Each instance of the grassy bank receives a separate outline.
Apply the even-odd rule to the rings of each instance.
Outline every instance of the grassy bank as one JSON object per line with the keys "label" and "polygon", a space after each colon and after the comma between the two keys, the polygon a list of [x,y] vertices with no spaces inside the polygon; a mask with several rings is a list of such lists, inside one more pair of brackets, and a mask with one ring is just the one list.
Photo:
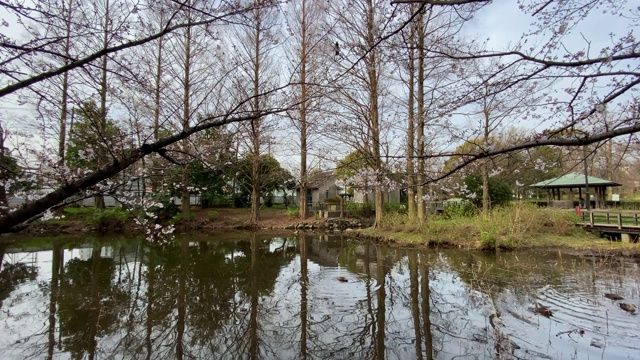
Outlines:
{"label": "grassy bank", "polygon": [[548,208],[540,208],[529,204],[515,203],[506,207],[494,209],[490,213],[467,216],[463,214],[432,215],[422,223],[405,215],[399,214],[392,214],[385,216],[379,227],[361,230],[362,235],[388,239],[400,245],[454,246],[462,248],[486,250],[543,247],[560,247],[578,250],[617,251],[640,253],[640,245],[610,241],[600,238],[595,234],[586,231],[576,225],[578,218],[573,211]]}

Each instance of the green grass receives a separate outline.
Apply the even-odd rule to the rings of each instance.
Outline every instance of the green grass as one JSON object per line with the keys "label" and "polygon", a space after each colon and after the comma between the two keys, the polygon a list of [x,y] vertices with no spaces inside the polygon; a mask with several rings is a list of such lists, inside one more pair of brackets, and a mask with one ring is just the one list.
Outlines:
{"label": "green grass", "polygon": [[97,210],[93,207],[65,207],[64,210],[65,217],[73,219],[87,219],[92,218],[94,214]]}

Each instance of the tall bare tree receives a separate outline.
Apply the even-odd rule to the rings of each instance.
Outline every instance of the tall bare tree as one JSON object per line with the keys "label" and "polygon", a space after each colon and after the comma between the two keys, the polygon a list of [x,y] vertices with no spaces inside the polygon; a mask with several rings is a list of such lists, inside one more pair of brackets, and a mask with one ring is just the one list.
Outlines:
{"label": "tall bare tree", "polygon": [[289,4],[287,22],[293,39],[288,50],[292,58],[293,76],[299,84],[299,88],[295,89],[299,109],[294,124],[299,133],[300,168],[299,178],[299,217],[305,219],[308,215],[308,209],[307,196],[309,164],[308,155],[313,135],[318,134],[318,119],[323,89],[322,84],[326,82],[327,60],[327,51],[335,51],[329,42],[325,29],[326,25],[328,3],[323,1],[297,0]]}
{"label": "tall bare tree", "polygon": [[251,206],[250,225],[255,226],[260,218],[262,171],[262,147],[269,138],[268,130],[269,128],[268,119],[259,115],[262,110],[270,106],[271,97],[266,95],[277,83],[274,71],[274,60],[272,56],[277,43],[277,29],[276,22],[278,9],[274,8],[272,4],[255,0],[253,9],[244,15],[238,29],[238,40],[235,49],[239,58],[236,84],[235,88],[240,94],[239,102],[243,103],[243,108],[250,113],[257,114],[251,121],[245,124],[246,138],[244,145],[250,158],[252,179],[250,200]]}
{"label": "tall bare tree", "polygon": [[362,1],[332,3],[332,13],[336,20],[337,56],[337,72],[345,74],[335,99],[345,122],[336,125],[341,133],[353,138],[342,138],[353,145],[360,153],[364,154],[368,162],[368,169],[372,174],[370,181],[376,191],[374,197],[376,224],[382,220],[384,209],[383,184],[385,175],[381,151],[382,94],[383,96],[382,84],[384,73],[388,71],[385,67],[384,55],[382,49],[377,47],[377,42],[383,34],[386,23],[380,24],[377,20],[389,10],[387,3],[382,1],[364,0]]}

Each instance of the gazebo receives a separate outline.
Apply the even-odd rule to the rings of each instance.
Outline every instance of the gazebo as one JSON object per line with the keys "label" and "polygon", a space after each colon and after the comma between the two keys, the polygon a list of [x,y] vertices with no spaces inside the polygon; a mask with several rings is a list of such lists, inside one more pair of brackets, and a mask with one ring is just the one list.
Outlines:
{"label": "gazebo", "polygon": [[[621,184],[611,181],[591,176],[587,176],[585,180],[585,174],[573,173],[568,174],[555,178],[539,182],[530,186],[536,188],[543,188],[547,190],[547,200],[550,207],[572,208],[575,200],[575,194],[574,189],[578,190],[579,201],[583,199],[582,189],[588,186],[590,194],[595,194],[593,204],[593,208],[605,208],[606,188],[609,187],[621,186]],[[562,200],[563,189],[568,190],[569,200]],[[585,205],[581,201],[581,206]]]}

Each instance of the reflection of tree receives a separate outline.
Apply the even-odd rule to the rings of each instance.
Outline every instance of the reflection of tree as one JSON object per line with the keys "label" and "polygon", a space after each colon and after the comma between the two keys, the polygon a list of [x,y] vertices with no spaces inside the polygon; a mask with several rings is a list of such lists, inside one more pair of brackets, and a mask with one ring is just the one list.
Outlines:
{"label": "reflection of tree", "polygon": [[178,269],[178,286],[177,313],[178,315],[176,325],[176,357],[178,360],[182,360],[184,356],[184,339],[186,303],[186,276],[188,260],[187,258],[188,252],[188,240],[184,239],[180,242],[180,265]]}
{"label": "reflection of tree", "polygon": [[301,295],[300,305],[300,359],[307,359],[307,343],[308,319],[307,308],[308,276],[307,251],[306,236],[302,235],[298,238],[299,242],[300,262],[300,297]]}
{"label": "reflection of tree", "polygon": [[62,244],[58,242],[53,243],[52,260],[52,276],[50,288],[49,317],[47,359],[49,360],[53,358],[53,354],[55,346],[56,310],[56,307],[58,299],[59,287],[59,283],[62,267],[64,260]]}
{"label": "reflection of tree", "polygon": [[35,279],[37,275],[37,268],[21,262],[14,264],[6,263],[2,263],[4,256],[5,246],[0,244],[0,307],[2,303],[16,287],[17,285],[26,281]]}
{"label": "reflection of tree", "polygon": [[207,358],[216,353],[220,357],[260,357],[264,355],[263,344],[260,340],[260,326],[262,314],[269,311],[263,310],[262,298],[271,294],[282,265],[296,254],[279,251],[269,252],[270,241],[254,235],[249,242],[200,242],[195,246],[186,239],[175,243],[179,246],[150,246],[146,252],[146,270],[143,274],[147,284],[142,300],[147,305],[140,314],[143,318],[137,320],[144,335],[143,347],[148,359],[175,358]]}
{"label": "reflection of tree", "polygon": [[385,284],[384,248],[384,247],[378,244],[376,247],[376,275],[378,284],[377,297],[376,326],[377,326],[375,340],[376,342],[375,359],[385,359],[385,315],[386,308],[385,303],[386,299]]}
{"label": "reflection of tree", "polygon": [[100,258],[101,247],[93,247],[91,260],[72,259],[65,266],[65,277],[60,281],[59,306],[60,330],[63,337],[63,345],[73,358],[82,358],[87,354],[89,359],[95,359],[97,348],[97,337],[112,333],[118,326],[118,314],[121,309],[121,304],[126,303],[128,295],[113,284],[112,278],[114,274],[115,266],[113,258]]}
{"label": "reflection of tree", "polygon": [[410,290],[411,302],[411,307],[414,330],[415,335],[416,359],[421,360],[423,359],[422,350],[422,340],[421,326],[419,302],[419,290],[418,285],[419,281],[418,276],[418,268],[417,253],[413,251],[409,253]]}
{"label": "reflection of tree", "polygon": [[257,359],[259,354],[258,345],[258,272],[258,241],[257,236],[254,232],[251,237],[251,282],[250,280],[251,287],[249,291],[251,299],[250,318],[250,330],[249,334],[250,338],[250,348],[249,355],[250,359]]}
{"label": "reflection of tree", "polygon": [[429,258],[425,255],[420,258],[421,282],[422,304],[423,326],[423,332],[425,344],[425,348],[427,355],[427,359],[429,360],[433,359],[433,342],[431,330],[431,322],[430,318],[431,312],[430,302],[429,271]]}
{"label": "reflection of tree", "polygon": [[[232,318],[233,309],[230,304],[235,295],[233,284],[234,267],[231,260],[226,258],[227,254],[233,253],[236,244],[232,242],[200,242],[197,248],[190,249],[187,296],[188,314],[191,342],[200,346],[203,350],[215,347],[215,343],[218,339],[217,334],[224,326],[227,321]],[[208,357],[207,353],[202,354],[191,354],[196,357]]]}

